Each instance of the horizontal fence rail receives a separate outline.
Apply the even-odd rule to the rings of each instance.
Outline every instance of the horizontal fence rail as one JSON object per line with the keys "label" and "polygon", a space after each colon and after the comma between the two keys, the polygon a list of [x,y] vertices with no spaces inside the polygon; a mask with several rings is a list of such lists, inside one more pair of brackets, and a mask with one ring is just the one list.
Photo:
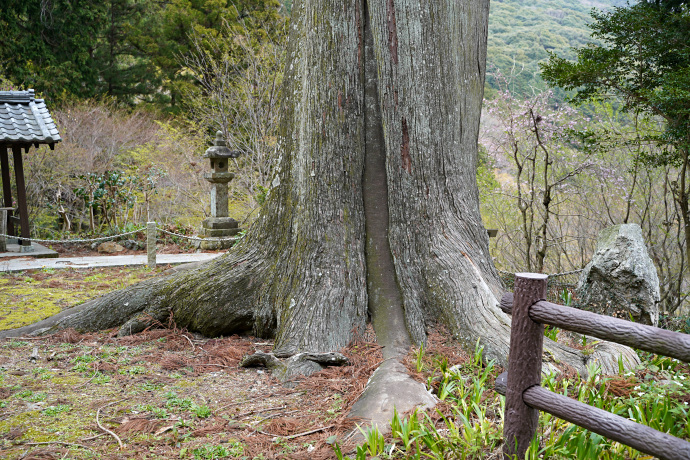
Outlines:
{"label": "horizontal fence rail", "polygon": [[506,396],[503,455],[505,459],[524,459],[525,453],[537,430],[539,410],[546,412],[645,453],[653,455],[663,460],[690,460],[690,443],[619,416],[552,392],[540,386],[544,324],[623,344],[690,362],[690,335],[678,333],[559,305],[544,301],[548,275],[526,273],[516,274],[514,294],[503,295],[500,305],[504,312],[512,315],[511,335],[508,371],[497,378],[495,388],[497,392]]}
{"label": "horizontal fence rail", "polygon": [[[557,327],[582,334],[625,345],[642,350],[675,358],[690,363],[690,335],[671,331],[573,308],[544,301],[539,301],[529,307],[529,318],[533,321]],[[504,312],[511,314],[513,299],[513,293],[505,293],[499,305]]]}
{"label": "horizontal fence rail", "polygon": [[[525,403],[533,409],[549,413],[574,424],[643,452],[651,454],[663,459],[690,459],[690,443],[683,440],[640,424],[603,410],[550,391],[540,386],[533,386],[524,391],[522,396]],[[498,393],[505,395],[506,389],[506,372],[497,378],[495,389]],[[655,446],[651,450],[648,446]]]}

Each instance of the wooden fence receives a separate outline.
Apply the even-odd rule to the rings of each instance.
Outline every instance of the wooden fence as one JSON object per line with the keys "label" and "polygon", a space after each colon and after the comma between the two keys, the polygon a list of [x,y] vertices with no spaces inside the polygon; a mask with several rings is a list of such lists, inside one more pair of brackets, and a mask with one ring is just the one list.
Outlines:
{"label": "wooden fence", "polygon": [[496,390],[506,396],[504,424],[504,446],[503,451],[505,459],[524,459],[525,453],[537,430],[539,411],[544,411],[594,432],[664,460],[690,460],[690,443],[608,412],[552,392],[540,386],[541,379],[544,324],[626,345],[643,350],[672,357],[690,363],[690,335],[678,333],[543,301],[546,295],[547,275],[527,273],[516,274],[514,294],[507,293],[501,301],[501,308],[512,317],[509,362],[509,372],[500,375],[496,382]]}

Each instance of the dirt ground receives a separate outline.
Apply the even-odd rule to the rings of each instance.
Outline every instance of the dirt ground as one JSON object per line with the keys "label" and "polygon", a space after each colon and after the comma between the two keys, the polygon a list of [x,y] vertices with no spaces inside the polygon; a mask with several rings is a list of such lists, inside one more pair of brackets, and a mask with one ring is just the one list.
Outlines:
{"label": "dirt ground", "polygon": [[344,418],[350,407],[360,394],[371,374],[381,361],[380,348],[371,341],[371,331],[343,352],[350,360],[349,366],[329,368],[308,378],[296,379],[288,388],[272,378],[268,370],[239,368],[238,361],[247,353],[272,350],[272,342],[251,337],[201,338],[176,329],[171,322],[170,329],[157,329],[126,338],[115,338],[112,332],[84,335],[71,331],[40,339],[17,338],[4,341],[0,346],[0,457],[32,459],[71,458],[234,458],[335,458],[329,442],[338,437],[340,445],[347,445],[346,436],[356,428],[355,421]]}
{"label": "dirt ground", "polygon": [[[133,250],[125,248],[123,251],[112,254],[99,253],[97,248],[93,248],[90,244],[84,244],[68,243],[66,244],[53,244],[49,247],[57,252],[60,257],[87,257],[96,256],[119,255],[145,255],[147,252],[144,245],[143,249]],[[168,239],[157,245],[157,253],[162,254],[194,253],[199,250],[187,244],[178,244]],[[219,251],[200,250],[199,252],[210,253]],[[122,246],[122,241],[115,241]]]}

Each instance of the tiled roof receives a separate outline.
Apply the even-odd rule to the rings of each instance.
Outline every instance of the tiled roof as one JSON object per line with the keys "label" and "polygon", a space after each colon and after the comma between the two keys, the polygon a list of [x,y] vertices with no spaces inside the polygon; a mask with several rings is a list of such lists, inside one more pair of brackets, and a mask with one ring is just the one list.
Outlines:
{"label": "tiled roof", "polygon": [[26,91],[0,91],[0,143],[15,144],[19,143],[36,144],[53,144],[61,140],[57,127],[52,119],[43,99],[34,99],[34,89]]}

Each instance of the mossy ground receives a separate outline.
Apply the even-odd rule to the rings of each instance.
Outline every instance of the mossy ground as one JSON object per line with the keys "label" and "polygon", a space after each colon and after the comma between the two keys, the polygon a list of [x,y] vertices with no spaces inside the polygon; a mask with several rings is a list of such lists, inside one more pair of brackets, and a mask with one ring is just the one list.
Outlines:
{"label": "mossy ground", "polygon": [[34,323],[53,315],[64,309],[72,307],[90,299],[127,286],[160,273],[164,268],[153,270],[141,267],[108,267],[106,268],[78,269],[59,269],[32,270],[24,272],[4,272],[0,274],[0,330],[12,329]]}

